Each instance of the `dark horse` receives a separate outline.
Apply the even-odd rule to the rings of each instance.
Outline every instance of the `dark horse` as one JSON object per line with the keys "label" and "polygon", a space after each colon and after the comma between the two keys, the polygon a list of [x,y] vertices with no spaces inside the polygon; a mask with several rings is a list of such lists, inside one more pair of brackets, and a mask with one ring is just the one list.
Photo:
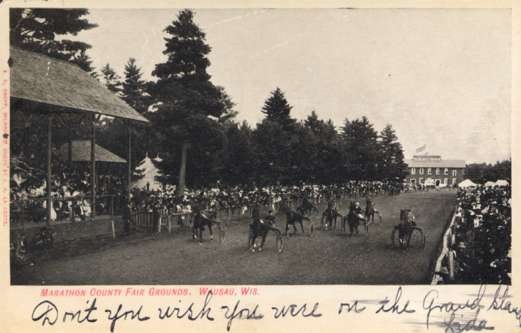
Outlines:
{"label": "dark horse", "polygon": [[[278,252],[282,252],[283,248],[283,242],[282,233],[279,229],[274,226],[274,222],[271,220],[265,219],[267,220],[258,219],[257,222],[253,222],[250,226],[250,230],[248,240],[248,248],[252,250],[253,252],[258,251],[262,251],[266,240],[267,234],[271,231],[275,234],[276,238]],[[261,243],[259,247],[256,246],[256,239],[261,236]]]}
{"label": "dark horse", "polygon": [[208,227],[210,235],[210,239],[213,240],[213,234],[212,227],[214,224],[218,226],[219,230],[219,240],[222,240],[224,232],[223,228],[222,223],[216,220],[215,219],[216,214],[212,212],[206,213],[198,211],[194,214],[193,219],[192,236],[194,240],[198,240],[201,244],[203,240],[203,232],[206,226]]}
{"label": "dark horse", "polygon": [[309,214],[313,212],[318,212],[318,208],[311,203],[308,198],[304,198],[300,206],[298,207],[297,208],[297,212],[301,213],[303,215]]}
{"label": "dark horse", "polygon": [[[297,231],[296,223],[300,225],[302,233],[305,233],[304,228],[303,222],[304,220],[308,221],[312,221],[302,213],[294,210],[288,209],[286,212],[286,220],[285,235],[288,235],[289,227],[291,225],[293,226],[295,234]],[[313,232],[313,227],[314,229],[313,223],[311,226],[311,230],[309,231]]]}

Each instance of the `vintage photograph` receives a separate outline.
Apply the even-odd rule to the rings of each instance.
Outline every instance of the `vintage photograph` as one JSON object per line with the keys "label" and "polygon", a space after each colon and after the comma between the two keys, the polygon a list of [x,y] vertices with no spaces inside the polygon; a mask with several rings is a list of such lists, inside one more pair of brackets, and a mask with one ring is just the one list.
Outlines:
{"label": "vintage photograph", "polygon": [[511,11],[507,9],[363,9],[346,8],[286,9],[253,8],[249,9],[169,8],[160,9],[26,8],[9,9],[10,129],[10,285],[244,285],[316,285],[511,284],[511,51]]}

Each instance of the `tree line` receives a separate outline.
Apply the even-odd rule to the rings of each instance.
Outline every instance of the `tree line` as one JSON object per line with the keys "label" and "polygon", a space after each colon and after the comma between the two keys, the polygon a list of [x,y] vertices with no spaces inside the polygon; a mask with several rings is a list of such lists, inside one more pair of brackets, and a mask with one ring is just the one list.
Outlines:
{"label": "tree line", "polygon": [[[108,63],[96,73],[86,52],[91,46],[82,42],[72,42],[57,36],[76,35],[79,31],[97,27],[86,19],[89,11],[82,9],[16,9],[11,11],[11,44],[75,63],[94,76],[110,90],[151,121],[149,126],[133,126],[133,165],[148,153],[152,156],[159,154],[163,161],[158,164],[164,175],[162,181],[179,184],[182,190],[185,182],[191,186],[201,186],[218,182],[233,184],[293,184],[301,182],[330,184],[350,180],[388,180],[401,181],[406,175],[406,166],[401,145],[392,126],[388,125],[378,131],[366,117],[347,120],[337,129],[331,119],[320,119],[315,111],[300,121],[292,117],[292,106],[278,86],[268,95],[262,108],[263,118],[254,128],[246,122],[237,122],[233,103],[224,88],[213,84],[207,70],[210,65],[208,55],[211,51],[204,33],[194,22],[194,11],[181,10],[172,23],[165,28],[165,61],[156,65],[152,73],[154,80],[144,81],[142,71],[134,58],[129,58],[121,78]],[[101,145],[121,156],[126,156],[127,125],[119,119],[102,119],[97,125],[97,138]]]}
{"label": "tree line", "polygon": [[511,167],[511,159],[506,159],[508,160],[498,161],[494,164],[488,163],[473,163],[466,166],[465,172],[465,176],[474,182],[481,184],[483,184],[488,181],[495,181],[501,179],[509,181],[511,183],[512,174]]}

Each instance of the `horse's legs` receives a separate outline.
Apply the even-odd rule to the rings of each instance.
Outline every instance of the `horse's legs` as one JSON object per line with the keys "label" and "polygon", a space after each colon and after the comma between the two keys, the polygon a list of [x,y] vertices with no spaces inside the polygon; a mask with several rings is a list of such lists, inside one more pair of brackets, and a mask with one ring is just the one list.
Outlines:
{"label": "horse's legs", "polygon": [[304,235],[304,232],[305,234],[303,225],[303,221],[302,218],[299,222],[299,223],[301,227],[302,232]]}
{"label": "horse's legs", "polygon": [[268,232],[266,231],[264,232],[263,232],[262,236],[261,243],[259,251],[262,251],[264,245],[266,240],[267,234]]}
{"label": "horse's legs", "polygon": [[212,223],[208,223],[208,226],[210,235],[210,239],[213,240],[213,234],[212,227]]}
{"label": "horse's legs", "polygon": [[195,223],[192,227],[192,235],[193,239],[197,239],[198,235],[196,225],[195,227]]}

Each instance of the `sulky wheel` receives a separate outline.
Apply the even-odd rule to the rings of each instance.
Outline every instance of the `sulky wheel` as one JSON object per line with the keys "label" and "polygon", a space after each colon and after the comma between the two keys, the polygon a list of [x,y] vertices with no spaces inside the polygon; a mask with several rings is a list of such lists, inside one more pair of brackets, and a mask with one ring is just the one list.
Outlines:
{"label": "sulky wheel", "polygon": [[425,237],[423,232],[420,228],[414,227],[411,232],[408,242],[408,247],[412,248],[423,249],[425,246]]}

